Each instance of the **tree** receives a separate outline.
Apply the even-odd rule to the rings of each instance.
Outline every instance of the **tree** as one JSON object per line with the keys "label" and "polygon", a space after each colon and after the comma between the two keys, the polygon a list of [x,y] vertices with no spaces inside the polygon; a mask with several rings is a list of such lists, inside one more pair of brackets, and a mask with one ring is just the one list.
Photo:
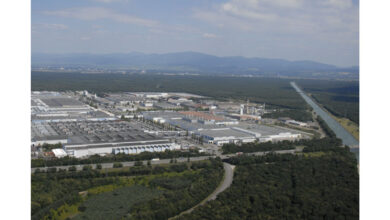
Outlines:
{"label": "tree", "polygon": [[78,208],[78,211],[83,212],[86,210],[86,206],[82,205],[81,204]]}
{"label": "tree", "polygon": [[134,166],[142,166],[143,164],[143,162],[141,161],[136,161],[134,164]]}
{"label": "tree", "polygon": [[113,168],[118,168],[123,167],[123,164],[118,162],[117,162],[113,164]]}
{"label": "tree", "polygon": [[85,171],[92,170],[92,166],[90,165],[84,165],[82,170]]}
{"label": "tree", "polygon": [[148,167],[149,166],[151,166],[151,161],[149,159],[147,162]]}
{"label": "tree", "polygon": [[57,168],[55,167],[51,167],[47,169],[48,174],[49,173],[53,173],[57,172]]}
{"label": "tree", "polygon": [[102,169],[102,165],[101,164],[97,164],[96,167],[96,169],[101,170]]}

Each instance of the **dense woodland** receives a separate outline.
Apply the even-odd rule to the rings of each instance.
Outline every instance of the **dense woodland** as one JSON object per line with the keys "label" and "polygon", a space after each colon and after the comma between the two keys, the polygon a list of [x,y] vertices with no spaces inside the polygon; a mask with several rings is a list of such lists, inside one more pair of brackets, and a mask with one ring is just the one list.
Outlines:
{"label": "dense woodland", "polygon": [[217,76],[170,76],[164,75],[130,74],[88,74],[72,73],[42,72],[32,71],[31,78],[32,90],[66,91],[67,90],[87,90],[91,92],[101,93],[108,92],[138,92],[142,91],[159,92],[187,92],[223,100],[229,100],[234,99],[245,100],[249,99],[250,102],[263,103],[279,107],[295,109],[306,109],[307,105],[304,101],[289,84],[290,81],[286,79],[268,78],[260,78]]}
{"label": "dense woodland", "polygon": [[189,150],[188,152],[182,151],[173,151],[167,150],[164,152],[143,152],[139,154],[130,154],[132,155],[122,154],[111,155],[105,156],[93,155],[87,158],[77,158],[68,156],[61,158],[44,159],[40,158],[31,160],[31,167],[44,167],[61,166],[70,165],[89,164],[104,163],[133,161],[150,160],[154,158],[167,159],[183,157],[206,156],[209,154],[202,152],[200,153],[196,150]]}
{"label": "dense woodland", "polygon": [[265,156],[242,156],[230,158],[225,161],[236,165],[233,185],[218,196],[216,200],[209,202],[205,205],[197,208],[190,214],[184,215],[179,219],[298,219],[359,219],[359,178],[355,158],[349,149],[327,143],[320,147],[315,145],[305,148],[304,153],[299,155],[285,154],[269,154]]}
{"label": "dense woodland", "polygon": [[308,93],[319,103],[327,110],[333,114],[339,117],[345,117],[358,124],[359,124],[359,81],[343,81],[315,80],[297,80],[298,85],[304,90]]}
{"label": "dense woodland", "polygon": [[195,205],[205,198],[217,187],[223,176],[223,169],[222,162],[216,158],[205,161],[175,164],[167,166],[144,166],[118,169],[106,171],[100,170],[87,170],[78,172],[64,171],[33,174],[31,178],[31,205],[32,219],[64,219],[72,216],[76,219],[118,219],[122,218],[139,219],[167,219]]}
{"label": "dense woodland", "polygon": [[274,151],[279,150],[286,150],[295,149],[294,144],[294,142],[288,141],[280,141],[282,142],[271,143],[273,142],[256,143],[258,142],[252,143],[246,143],[239,145],[234,144],[230,143],[229,144],[225,144],[222,146],[223,154],[229,154],[239,152],[247,153],[254,152]]}

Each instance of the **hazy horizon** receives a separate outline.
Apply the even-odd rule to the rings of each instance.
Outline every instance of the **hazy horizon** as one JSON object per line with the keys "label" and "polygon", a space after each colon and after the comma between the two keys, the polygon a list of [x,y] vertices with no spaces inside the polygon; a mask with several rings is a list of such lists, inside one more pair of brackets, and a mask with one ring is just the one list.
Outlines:
{"label": "hazy horizon", "polygon": [[78,53],[101,54],[139,52],[148,54],[155,53],[159,54],[183,52],[197,52],[222,57],[239,56],[254,58],[284,59],[290,61],[309,60],[342,67],[359,66],[359,3],[355,0],[326,0],[322,1],[304,0],[223,0],[176,1],[100,0],[71,0],[63,1],[41,0],[32,0],[32,53],[50,53],[57,54]]}

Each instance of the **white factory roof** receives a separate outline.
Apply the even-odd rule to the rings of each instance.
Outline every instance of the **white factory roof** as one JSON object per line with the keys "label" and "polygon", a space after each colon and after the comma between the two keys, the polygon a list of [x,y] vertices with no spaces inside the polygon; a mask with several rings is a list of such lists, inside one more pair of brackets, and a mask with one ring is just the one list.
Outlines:
{"label": "white factory roof", "polygon": [[54,153],[55,157],[59,158],[67,156],[67,153],[61,148],[57,148],[59,149],[53,149],[52,152]]}

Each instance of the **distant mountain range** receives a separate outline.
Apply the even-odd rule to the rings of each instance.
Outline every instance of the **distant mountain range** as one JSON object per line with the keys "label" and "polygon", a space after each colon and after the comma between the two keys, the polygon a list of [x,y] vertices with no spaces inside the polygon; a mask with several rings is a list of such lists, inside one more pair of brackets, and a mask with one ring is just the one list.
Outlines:
{"label": "distant mountain range", "polygon": [[358,75],[359,67],[342,68],[335,66],[312,61],[290,61],[281,59],[249,58],[237,56],[231,57],[221,57],[195,52],[185,52],[161,54],[148,54],[133,52],[134,53],[96,54],[86,54],[82,53],[74,54],[54,54],[32,53],[32,66],[61,66],[68,67],[73,66],[90,67],[113,68],[125,68],[156,71],[156,70],[165,71],[183,71],[192,73],[207,74],[240,74],[283,75],[289,76],[300,75],[318,75],[319,73],[330,74],[335,74],[344,76],[352,74],[354,76]]}

